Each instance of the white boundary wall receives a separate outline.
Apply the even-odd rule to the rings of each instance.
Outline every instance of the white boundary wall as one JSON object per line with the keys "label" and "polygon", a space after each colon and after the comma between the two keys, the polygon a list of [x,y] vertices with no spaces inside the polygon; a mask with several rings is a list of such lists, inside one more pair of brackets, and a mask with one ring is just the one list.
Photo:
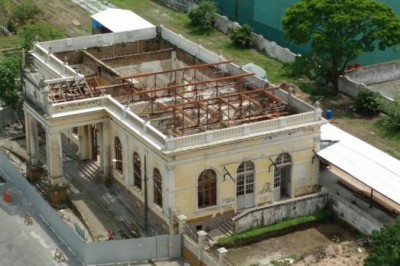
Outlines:
{"label": "white boundary wall", "polygon": [[354,98],[362,91],[371,91],[380,93],[384,98],[388,100],[393,101],[394,100],[390,97],[382,94],[379,90],[370,88],[368,85],[377,84],[381,83],[388,82],[400,79],[400,61],[393,61],[384,63],[372,65],[360,68],[360,69],[345,73],[339,80],[339,90],[344,93]]}
{"label": "white boundary wall", "polygon": [[332,193],[326,192],[322,192],[320,193],[296,199],[292,199],[263,207],[258,207],[244,212],[233,218],[234,228],[235,233],[243,232],[250,229],[276,223],[288,219],[308,215],[329,206],[337,215],[341,219],[345,221],[361,232],[368,235],[372,233],[373,230],[379,230],[384,225],[368,214],[344,199]]}
{"label": "white boundary wall", "polygon": [[[295,61],[296,54],[292,52],[288,49],[280,46],[276,43],[272,41],[266,40],[263,36],[258,34],[252,33],[252,41],[255,46],[260,50],[264,52],[270,56],[280,61],[286,63]],[[230,29],[235,28],[241,27],[239,23],[230,21],[227,17],[216,14],[215,28],[227,35]]]}

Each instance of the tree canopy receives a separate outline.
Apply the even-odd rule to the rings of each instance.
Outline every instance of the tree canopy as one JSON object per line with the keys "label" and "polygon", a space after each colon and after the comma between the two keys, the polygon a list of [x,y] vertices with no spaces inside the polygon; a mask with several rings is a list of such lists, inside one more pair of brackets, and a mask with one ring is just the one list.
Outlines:
{"label": "tree canopy", "polygon": [[0,100],[2,101],[2,105],[7,106],[15,107],[16,103],[17,103],[19,98],[18,93],[20,89],[20,82],[18,79],[20,72],[20,57],[16,55],[5,57],[0,59]]}
{"label": "tree canopy", "polygon": [[365,266],[373,266],[377,265],[386,266],[395,266],[400,265],[400,221],[396,221],[395,226],[386,226],[379,231],[373,231],[371,238],[375,246],[369,253],[367,258],[364,263]]}
{"label": "tree canopy", "polygon": [[344,72],[348,63],[360,56],[364,52],[368,52],[377,49],[383,50],[396,45],[400,43],[400,19],[388,5],[373,0],[302,0],[288,8],[282,21],[285,35],[288,39],[296,44],[310,44],[313,56],[317,56],[327,64],[328,80],[336,91],[338,91],[338,79]]}

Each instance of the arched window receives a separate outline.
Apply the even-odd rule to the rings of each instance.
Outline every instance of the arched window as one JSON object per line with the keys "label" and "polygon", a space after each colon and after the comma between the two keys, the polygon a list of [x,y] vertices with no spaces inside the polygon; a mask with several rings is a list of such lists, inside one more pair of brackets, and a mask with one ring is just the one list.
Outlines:
{"label": "arched window", "polygon": [[157,168],[154,168],[153,177],[153,187],[154,199],[154,203],[161,207],[162,207],[162,180],[160,172]]}
{"label": "arched window", "polygon": [[204,208],[210,206],[216,205],[216,182],[217,180],[215,171],[210,169],[208,169],[203,171],[200,175],[198,179],[198,208]]}
{"label": "arched window", "polygon": [[136,152],[134,152],[133,157],[133,167],[134,181],[133,185],[137,188],[141,190],[142,188],[142,179],[141,164],[141,160],[139,154]]}
{"label": "arched window", "polygon": [[122,146],[119,138],[117,137],[115,137],[115,169],[121,173],[123,172],[122,155]]}

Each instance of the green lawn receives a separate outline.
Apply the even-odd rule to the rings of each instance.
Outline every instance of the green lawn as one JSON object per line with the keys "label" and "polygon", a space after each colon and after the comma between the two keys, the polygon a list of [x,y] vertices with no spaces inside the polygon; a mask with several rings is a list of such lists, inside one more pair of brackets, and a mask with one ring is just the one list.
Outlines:
{"label": "green lawn", "polygon": [[248,63],[253,62],[264,68],[267,72],[268,78],[272,83],[278,83],[284,80],[292,82],[289,78],[284,76],[282,69],[282,63],[274,59],[270,58],[259,52],[253,49],[239,49],[232,46],[228,37],[216,30],[210,31],[201,30],[191,27],[190,22],[186,14],[182,13],[176,12],[164,6],[160,5],[153,1],[147,0],[123,1],[125,0],[111,0],[110,2],[119,7],[131,10],[141,16],[155,25],[162,24],[169,29],[180,34],[194,42],[199,43],[208,49],[216,53],[222,52],[223,56],[229,60],[232,60],[238,64],[242,65]]}

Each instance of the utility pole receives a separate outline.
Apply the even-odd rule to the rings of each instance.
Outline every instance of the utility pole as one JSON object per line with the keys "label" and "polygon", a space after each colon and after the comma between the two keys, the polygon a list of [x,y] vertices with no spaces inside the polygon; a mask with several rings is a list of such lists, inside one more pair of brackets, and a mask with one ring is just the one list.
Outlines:
{"label": "utility pole", "polygon": [[148,220],[148,198],[147,179],[147,159],[145,154],[144,156],[144,232],[145,236],[148,236],[149,227]]}

